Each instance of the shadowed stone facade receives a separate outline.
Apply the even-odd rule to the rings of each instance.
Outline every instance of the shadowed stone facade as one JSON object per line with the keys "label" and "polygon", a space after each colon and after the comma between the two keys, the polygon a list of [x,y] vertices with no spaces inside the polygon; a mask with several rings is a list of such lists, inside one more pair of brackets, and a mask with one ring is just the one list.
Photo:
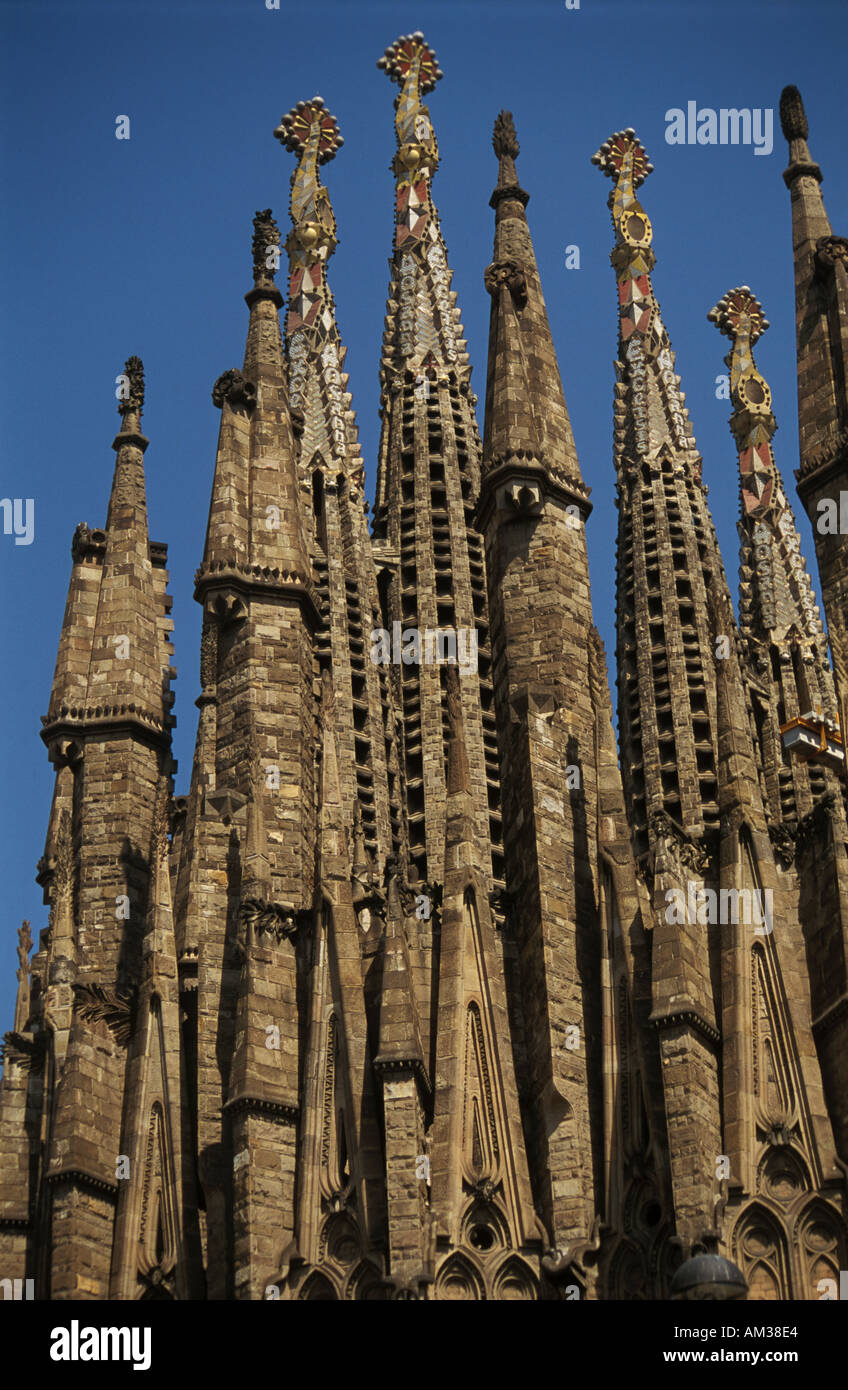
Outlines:
{"label": "shadowed stone facade", "polygon": [[[798,491],[814,525],[833,665],[772,443],[776,417],[752,353],[766,318],[748,287],[730,289],[709,315],[727,339],[740,498],[740,618],[736,621],[672,347],[653,285],[652,227],[638,193],[652,166],[633,130],[615,132],[594,157],[610,180],[619,327],[614,404],[619,755],[604,653],[592,613],[585,533],[590,513],[536,264],[511,114],[495,121],[494,253],[483,279],[492,302],[482,440],[463,332],[432,188],[440,157],[426,98],[442,74],[419,33],[396,40],[378,64],[397,85],[394,236],[380,370],[381,435],[370,533],[361,454],[329,272],[337,225],[322,171],[344,142],[321,97],[293,106],[274,133],[295,160],[287,237],[268,209],[255,215],[245,354],[211,392],[221,420],[205,544],[194,592],[203,612],[196,749],[186,795],[175,794],[167,554],[146,530],[142,363],[126,362],[113,486],[105,529],[76,528],[67,606],[43,736],[57,779],[38,880],[50,912],[33,956],[29,922],[19,932],[16,1015],[5,1040],[0,1112],[0,1272],[47,1299],[522,1300],[667,1298],[673,1272],[692,1254],[716,1252],[738,1264],[755,1299],[812,1299],[848,1265],[848,838],[843,747],[848,632],[845,535],[817,528],[821,502],[848,492],[845,257],[823,211],[799,93],[783,93],[796,266],[801,447]],[[287,301],[274,279],[287,261]]]}

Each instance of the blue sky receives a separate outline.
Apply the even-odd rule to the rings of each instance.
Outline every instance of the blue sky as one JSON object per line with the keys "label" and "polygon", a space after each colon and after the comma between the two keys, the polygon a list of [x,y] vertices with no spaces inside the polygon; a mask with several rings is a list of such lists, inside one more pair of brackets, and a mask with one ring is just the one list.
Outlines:
{"label": "blue sky", "polygon": [[[12,1023],[16,928],[28,916],[35,937],[48,918],[33,877],[44,839],[53,779],[38,733],[48,700],[70,569],[70,541],[76,522],[104,523],[118,426],[114,380],[130,353],[143,357],[146,374],[147,481],[152,538],[169,542],[176,652],[178,791],[186,790],[194,738],[200,611],[191,598],[193,572],[200,561],[219,419],[209,395],[217,375],[242,361],[253,213],[270,205],[285,229],[292,159],[271,136],[273,128],[296,101],[320,93],[339,121],[346,144],[324,173],[338,219],[340,243],[330,267],[371,494],[378,433],[378,362],[392,233],[393,94],[375,61],[399,34],[422,29],[446,74],[428,100],[443,159],[434,187],[475,372],[472,384],[483,401],[489,302],[481,276],[492,255],[492,122],[501,106],[513,109],[522,151],[518,164],[584,476],[594,492],[588,535],[595,614],[610,656],[614,650],[614,502],[611,413],[616,320],[607,181],[589,159],[612,131],[633,125],[656,166],[640,195],[654,226],[655,285],[683,379],[728,574],[737,569],[737,489],[728,404],[714,395],[726,344],[705,316],[726,289],[747,282],[762,301],[772,326],[757,348],[758,365],[772,386],[779,427],[775,448],[793,500],[797,447],[793,280],[785,147],[776,116],[780,90],[791,81],[802,89],[834,231],[848,228],[840,139],[844,118],[842,59],[848,28],[845,0],[653,0],[585,0],[573,11],[560,0],[425,0],[416,4],[315,0],[268,10],[264,0],[25,0],[0,4],[3,205],[0,211],[2,495],[35,499],[35,539],[27,547],[0,533],[3,673],[0,682],[5,793],[0,841],[5,911],[0,937],[0,1033]],[[665,143],[665,112],[693,100],[701,107],[772,108],[774,153],[758,157],[750,147],[675,146]],[[802,516],[802,542],[819,592],[810,531]],[[580,270],[564,268],[567,245],[580,247]],[[119,115],[130,116],[130,140],[114,138]]]}

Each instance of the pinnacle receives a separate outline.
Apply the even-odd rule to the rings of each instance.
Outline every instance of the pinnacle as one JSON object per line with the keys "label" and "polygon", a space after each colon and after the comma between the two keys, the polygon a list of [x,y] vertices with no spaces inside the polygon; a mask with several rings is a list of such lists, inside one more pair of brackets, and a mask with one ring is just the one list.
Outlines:
{"label": "pinnacle", "polygon": [[653,170],[654,166],[649,160],[645,149],[632,127],[613,133],[592,157],[592,163],[597,164],[603,173],[615,180],[620,176],[627,154],[633,152],[633,187],[637,188]]}
{"label": "pinnacle", "polygon": [[253,223],[254,231],[252,245],[254,276],[255,281],[273,281],[279,261],[280,234],[278,225],[272,215],[272,210],[270,208],[256,212]]}
{"label": "pinnacle", "polygon": [[495,154],[499,158],[506,156],[513,158],[518,156],[520,148],[516,133],[511,111],[501,110],[495,121],[492,141]]}
{"label": "pinnacle", "polygon": [[796,139],[807,139],[809,131],[806,115],[801,95],[797,87],[793,85],[787,85],[781,93],[779,108],[781,127],[785,138],[789,141]]}
{"label": "pinnacle", "polygon": [[384,54],[377,62],[378,68],[385,71],[391,80],[402,87],[416,59],[419,58],[419,73],[420,91],[423,95],[434,89],[437,81],[444,75],[438,65],[435,53],[426,42],[421,30],[414,33],[400,37],[387,47]]}
{"label": "pinnacle", "polygon": [[122,418],[121,428],[112,447],[118,449],[124,441],[123,436],[131,435],[140,440],[144,437],[140,435],[140,424],[144,403],[144,373],[142,360],[135,355],[126,359],[118,404],[118,411]]}
{"label": "pinnacle", "polygon": [[737,335],[746,322],[752,344],[769,328],[769,322],[765,317],[761,303],[756,299],[748,286],[742,286],[728,291],[708,313],[707,319],[718,327],[720,332],[734,339]]}
{"label": "pinnacle", "polygon": [[344,143],[336,118],[326,109],[322,97],[316,96],[309,101],[300,101],[283,116],[280,123],[273,132],[275,137],[291,152],[299,156],[303,154],[314,131],[317,136],[317,160],[320,165],[329,162]]}

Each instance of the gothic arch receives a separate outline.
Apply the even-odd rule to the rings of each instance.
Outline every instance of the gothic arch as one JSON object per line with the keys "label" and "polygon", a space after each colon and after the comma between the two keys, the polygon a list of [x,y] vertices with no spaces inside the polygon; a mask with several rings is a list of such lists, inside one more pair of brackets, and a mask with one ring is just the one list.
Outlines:
{"label": "gothic arch", "polygon": [[643,1250],[632,1240],[624,1239],[619,1244],[611,1261],[607,1278],[608,1298],[631,1301],[642,1300],[649,1296],[645,1255]]}
{"label": "gothic arch", "polygon": [[345,1299],[356,1301],[381,1301],[385,1293],[381,1287],[381,1271],[376,1265],[367,1260],[361,1260],[348,1277],[345,1288]]}
{"label": "gothic arch", "polygon": [[435,1295],[437,1301],[483,1301],[486,1297],[484,1279],[473,1261],[461,1252],[455,1252],[443,1264],[436,1278]]}
{"label": "gothic arch", "polygon": [[463,1244],[483,1255],[508,1248],[511,1244],[508,1223],[498,1203],[493,1200],[486,1201],[481,1197],[476,1197],[467,1208],[463,1216],[461,1226]]}
{"label": "gothic arch", "polygon": [[749,1288],[749,1301],[790,1300],[793,1295],[786,1235],[779,1217],[761,1201],[756,1201],[744,1209],[737,1221],[732,1238],[732,1258],[745,1275]]}
{"label": "gothic arch", "polygon": [[322,1235],[322,1248],[326,1250],[326,1257],[342,1267],[353,1266],[359,1258],[361,1250],[360,1234],[355,1222],[347,1212],[333,1213],[327,1218]]}
{"label": "gothic arch", "polygon": [[338,1294],[330,1280],[323,1274],[314,1270],[308,1277],[302,1286],[297,1296],[299,1301],[338,1301]]}
{"label": "gothic arch", "polygon": [[834,1281],[838,1297],[840,1270],[848,1267],[848,1254],[839,1214],[819,1197],[813,1197],[799,1214],[795,1222],[794,1241],[799,1253],[803,1282],[798,1294],[802,1297],[816,1301],[832,1290],[823,1285],[824,1280]]}
{"label": "gothic arch", "polygon": [[539,1298],[538,1280],[524,1260],[513,1254],[502,1263],[492,1281],[492,1297],[499,1301],[531,1301]]}
{"label": "gothic arch", "polygon": [[763,1154],[758,1165],[757,1178],[757,1190],[780,1207],[789,1207],[804,1191],[810,1191],[812,1187],[806,1163],[796,1149],[789,1145],[772,1145]]}

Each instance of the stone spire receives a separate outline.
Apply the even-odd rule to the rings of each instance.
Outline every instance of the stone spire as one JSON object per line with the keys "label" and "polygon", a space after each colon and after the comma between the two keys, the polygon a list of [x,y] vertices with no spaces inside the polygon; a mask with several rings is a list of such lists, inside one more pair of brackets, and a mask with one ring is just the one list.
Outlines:
{"label": "stone spire", "polygon": [[293,226],[285,244],[289,259],[289,305],[286,320],[286,345],[289,362],[290,404],[296,420],[302,473],[306,473],[316,452],[333,481],[337,472],[354,473],[361,487],[362,471],[354,416],[343,367],[345,355],[335,317],[335,308],[327,277],[327,263],[336,246],[336,222],[328,192],[320,182],[319,167],[332,160],[343,142],[335,117],[325,109],[321,97],[314,97],[310,102],[300,102],[286,114],[273,134],[299,159],[291,181],[290,213]]}
{"label": "stone spire", "polygon": [[[476,520],[485,537],[495,670],[501,674],[496,691],[507,882],[513,908],[506,923],[518,950],[521,1006],[515,1020],[527,1058],[527,1092],[534,1115],[529,1156],[537,1208],[550,1235],[549,1273],[565,1285],[572,1279],[588,1290],[593,1278],[581,1264],[610,1187],[624,1176],[610,1172],[607,1184],[596,1184],[592,1144],[604,1098],[584,1048],[567,1044],[583,1026],[601,1030],[602,987],[596,950],[607,929],[597,907],[605,894],[614,898],[604,858],[616,843],[618,892],[632,899],[635,873],[615,757],[620,821],[600,812],[601,782],[605,801],[612,797],[609,768],[600,769],[601,748],[615,743],[598,682],[606,686],[606,671],[598,672],[584,524],[592,508],[581,477],[525,209],[529,196],[519,188],[515,167],[519,147],[511,116],[503,111],[496,120],[493,145],[498,161],[498,181],[491,202],[495,210],[494,260],[484,275],[491,305],[482,485]],[[621,1122],[613,1096],[604,1117],[611,1165]],[[609,1060],[616,1045],[610,1025],[604,1036]],[[627,972],[618,949],[611,972]]]}
{"label": "stone spire", "polygon": [[369,849],[376,857],[379,873],[387,856],[398,849],[402,837],[397,754],[387,672],[368,659],[372,631],[382,625],[363,489],[364,474],[342,343],[326,266],[336,244],[336,223],[328,193],[318,174],[344,143],[335,118],[318,97],[299,103],[283,118],[274,135],[299,159],[291,182],[291,231],[285,244],[289,260],[289,305],[285,328],[290,402],[295,431],[300,481],[310,529],[311,560],[323,618],[316,644],[321,669],[331,668],[338,693],[350,691],[352,698],[338,701],[336,723],[339,749],[342,801],[346,817],[359,816]]}
{"label": "stone spire", "polygon": [[143,367],[139,357],[128,358],[120,387],[121,428],[112,445],[117,454],[105,532],[92,531],[86,526],[76,527],[73,548],[74,564],[49,711],[41,734],[49,746],[81,725],[131,723],[163,742],[168,740],[170,698],[163,692],[161,606],[149,539],[143,457],[149,443],[139,429],[144,399]]}
{"label": "stone spire", "polygon": [[727,292],[708,316],[733,344],[727,361],[734,412],[729,422],[738,450],[740,485],[740,628],[749,643],[759,677],[769,690],[770,727],[763,739],[763,755],[773,819],[796,820],[811,811],[814,798],[825,793],[822,771],[792,758],[788,767],[775,744],[780,742],[780,725],[817,709],[836,731],[837,706],[819,613],[801,550],[800,539],[771,445],[776,426],[769,387],[754,363],[753,347],[768,325],[759,303],[746,285]]}
{"label": "stone spire", "polygon": [[840,708],[843,737],[848,726],[848,528],[844,520],[848,498],[848,239],[834,235],[821,194],[822,171],[809,154],[807,119],[798,88],[789,85],[781,95],[780,114],[783,133],[789,144],[789,165],[783,175],[791,196],[795,282],[800,448],[800,469],[796,472],[798,492],[813,529]]}
{"label": "stone spire", "polygon": [[[482,542],[472,523],[480,476],[480,443],[469,385],[470,367],[431,185],[439,154],[425,98],[441,75],[434,53],[419,32],[399,39],[387,49],[379,65],[401,89],[396,101],[395,232],[381,366],[381,427],[374,525],[374,544],[386,625],[398,650],[397,683],[398,705],[405,729],[403,768],[406,790],[405,816],[412,875],[421,883],[440,873],[445,838],[445,711],[438,656],[434,657],[433,642],[446,631],[474,676],[462,684],[464,727],[475,805],[475,832],[489,860],[491,881],[501,881],[502,870],[500,814],[485,577]],[[400,644],[409,628],[432,638],[429,654],[408,647],[400,663]],[[428,1003],[419,1001],[425,1033]]]}
{"label": "stone spire", "polygon": [[216,382],[211,396],[222,417],[203,563],[196,577],[196,596],[200,602],[211,585],[220,587],[224,575],[240,582],[299,594],[306,607],[315,602],[309,577],[306,540],[289,412],[284,355],[278,315],[283,300],[273,281],[278,232],[269,210],[255,214],[253,239],[254,287],[245,297],[250,313],[243,367],[225,372]]}
{"label": "stone spire", "polygon": [[619,306],[619,355],[614,414],[614,441],[619,512],[617,604],[620,714],[625,794],[632,807],[637,854],[643,854],[652,842],[656,817],[670,817],[686,834],[699,838],[717,824],[713,690],[707,588],[713,572],[724,574],[701,478],[701,462],[674,367],[674,357],[649,275],[655,264],[651,225],[636,192],[653,167],[632,129],[613,134],[592,159],[615,184],[609,203],[617,240],[610,259],[616,274]]}
{"label": "stone spire", "polygon": [[[254,218],[253,287],[245,297],[250,313],[243,366],[218,378],[212,396],[222,415],[203,562],[196,576],[195,596],[203,608],[200,719],[178,880],[178,938],[186,988],[190,992],[198,1072],[196,1125],[200,1179],[210,1216],[205,1268],[212,1297],[232,1296],[226,1224],[235,1223],[242,1277],[237,1296],[252,1297],[293,1231],[298,1057],[293,930],[298,915],[313,903],[315,875],[314,634],[320,620],[288,405],[287,372],[278,314],[283,300],[274,284],[279,238],[271,213],[264,209]],[[272,1134],[280,1135],[286,1158],[259,1188],[246,1158]],[[278,1029],[280,1049],[265,1048],[266,1028]]]}
{"label": "stone spire", "polygon": [[[144,927],[154,886],[149,852],[160,788],[168,789],[175,764],[170,754],[172,653],[164,547],[149,540],[143,458],[148,442],[141,432],[144,382],[141,360],[131,356],[119,381],[120,430],[113,444],[117,456],[105,529],[77,526],[72,549],[74,564],[49,711],[41,731],[57,775],[45,850],[38,876],[51,910],[38,968],[38,1025],[52,1080],[44,1096],[45,1182],[36,1197],[38,1230],[52,1228],[58,1236],[41,1261],[38,1275],[51,1298],[109,1297],[117,1157],[127,1091],[127,1044],[133,1032],[134,1004],[145,977]],[[83,1211],[82,1192],[106,1193],[103,1205]]]}
{"label": "stone spire", "polygon": [[525,210],[529,196],[519,185],[514,164],[520,150],[511,113],[502,111],[494,124],[493,147],[499,163],[498,180],[490,202],[495,211],[494,259],[485,272],[485,285],[492,297],[483,456],[485,472],[516,456],[545,466],[561,481],[569,481],[576,489],[578,510],[588,515],[588,491],[582,481]]}
{"label": "stone spire", "polygon": [[[712,583],[729,592],[701,479],[701,466],[670,344],[650,278],[655,264],[651,224],[636,194],[653,167],[633,129],[613,133],[592,159],[615,184],[609,200],[616,240],[610,259],[616,274],[619,308],[619,346],[614,416],[614,445],[619,513],[617,597],[619,717],[625,799],[629,805],[635,848],[652,884],[655,918],[652,953],[652,1022],[659,1031],[670,1147],[675,1228],[685,1247],[697,1244],[712,1226],[713,1175],[701,1169],[694,1176],[682,1155],[689,1145],[711,1153],[720,1135],[718,1028],[711,980],[708,932],[673,906],[713,875],[712,851],[719,815],[717,792],[716,694],[709,593]],[[681,1077],[696,1078],[698,1103],[680,1087]]]}

